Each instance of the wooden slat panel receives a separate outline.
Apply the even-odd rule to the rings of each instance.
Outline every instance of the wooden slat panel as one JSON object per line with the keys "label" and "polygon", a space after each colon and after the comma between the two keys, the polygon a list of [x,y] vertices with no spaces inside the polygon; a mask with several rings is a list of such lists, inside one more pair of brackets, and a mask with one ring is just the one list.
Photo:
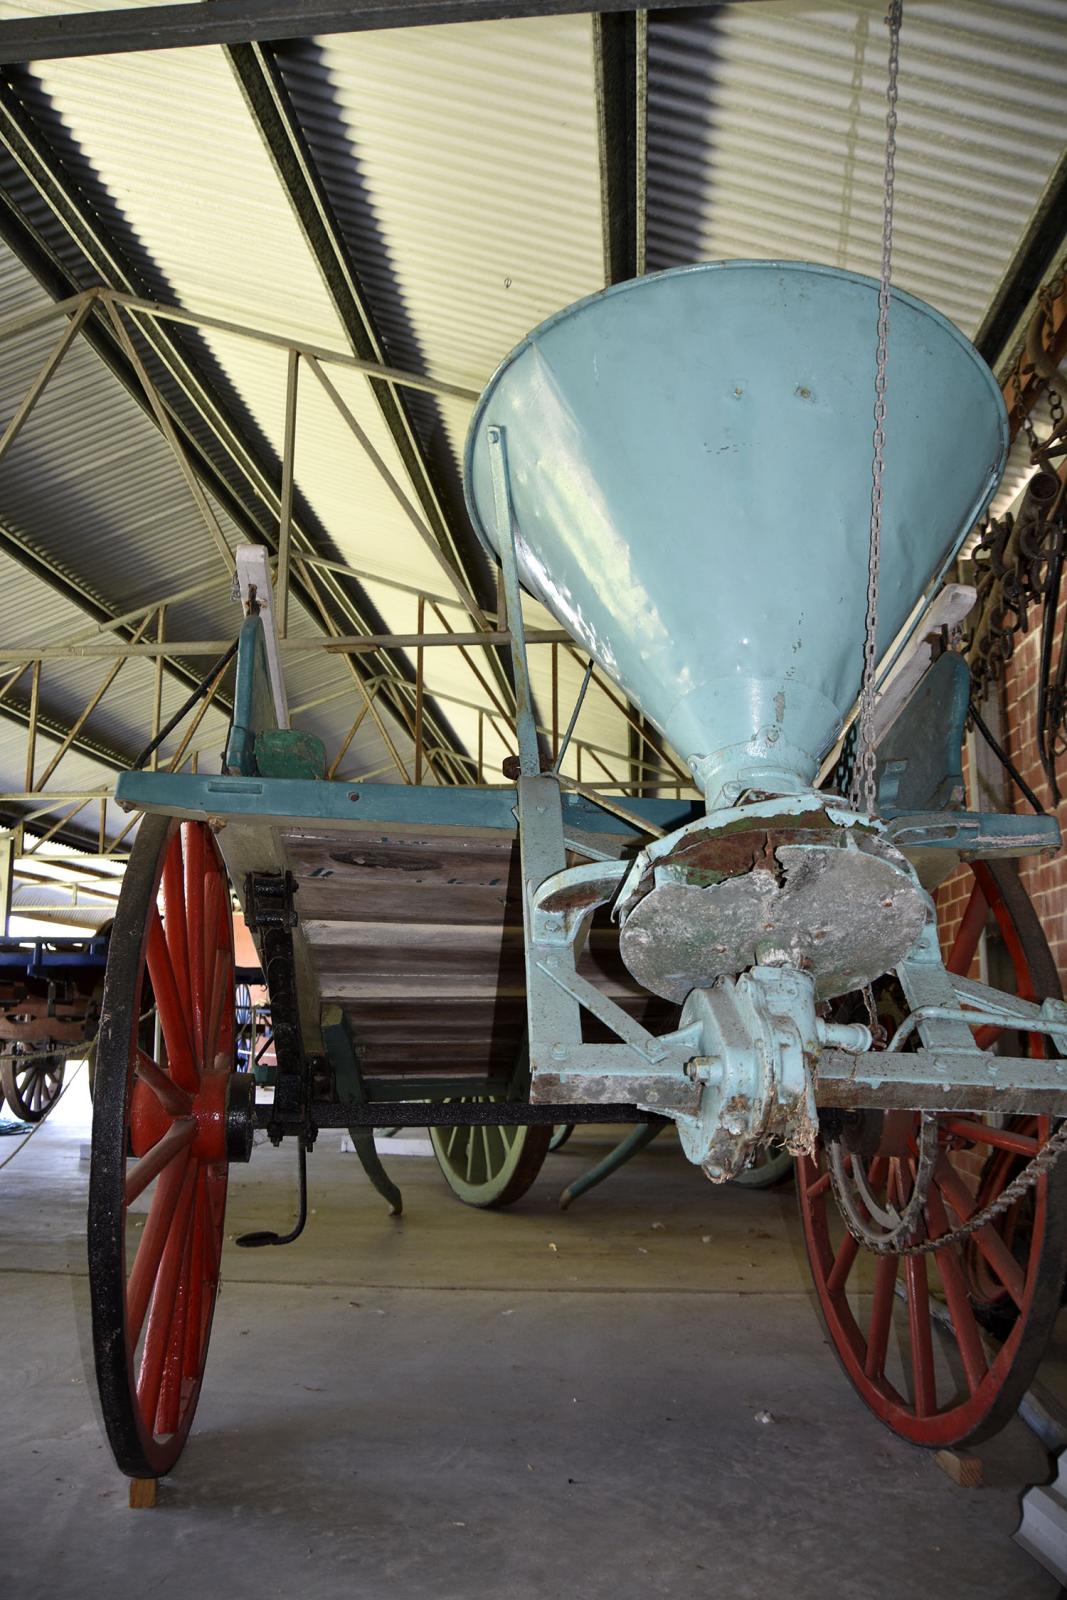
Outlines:
{"label": "wooden slat panel", "polygon": [[[366,835],[288,832],[285,845],[299,885],[296,904],[324,999],[342,1004],[351,1022],[366,1076],[389,1076],[414,1073],[510,1073],[526,1026],[524,953],[518,852],[512,839],[366,831]],[[627,1011],[659,1029],[674,1022],[676,1010],[650,998],[630,977],[619,958],[617,931],[605,909],[598,913],[579,963],[580,972]],[[615,1037],[587,1013],[583,1018],[583,1036],[591,1042]]]}
{"label": "wooden slat panel", "polygon": [[506,848],[489,849],[482,842],[398,839],[373,835],[363,839],[298,840],[288,846],[291,868],[297,877],[333,878],[361,886],[379,882],[403,882],[448,884],[464,883],[490,887],[506,887],[516,853],[509,840]]}
{"label": "wooden slat panel", "polygon": [[442,923],[499,926],[505,923],[521,923],[521,909],[517,894],[513,898],[502,888],[461,885],[419,885],[403,881],[392,884],[379,883],[357,889],[339,879],[302,879],[295,903],[301,919],[337,921],[363,920],[396,924]]}

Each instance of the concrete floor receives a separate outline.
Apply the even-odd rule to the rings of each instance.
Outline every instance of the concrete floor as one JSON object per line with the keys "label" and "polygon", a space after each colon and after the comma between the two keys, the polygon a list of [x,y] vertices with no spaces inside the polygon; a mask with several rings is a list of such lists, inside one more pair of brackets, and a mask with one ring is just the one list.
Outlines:
{"label": "concrete floor", "polygon": [[[99,1429],[92,1378],[83,1241],[85,1104],[79,1088],[0,1175],[0,1372],[3,1384],[1,1593],[8,1600],[189,1595],[217,1600],[466,1600],[786,1595],[792,1600],[911,1600],[912,1596],[1052,1600],[1059,1586],[1011,1542],[1022,1487],[1048,1475],[1045,1453],[1018,1420],[983,1450],[987,1487],[957,1489],[925,1454],[898,1442],[861,1407],[835,1364],[809,1297],[791,1191],[712,1190],[665,1141],[563,1216],[554,1197],[604,1146],[592,1133],[551,1158],[531,1195],[510,1213],[475,1213],[452,1199],[431,1160],[409,1156],[389,1163],[405,1194],[405,1217],[395,1221],[337,1145],[317,1151],[311,1163],[313,1213],[305,1239],[291,1249],[245,1252],[229,1247],[204,1392],[190,1445],[153,1511],[132,1511]],[[264,1148],[232,1182],[228,1234],[285,1222],[294,1156]],[[1050,1370],[1058,1377],[1067,1339],[1059,1340]]]}

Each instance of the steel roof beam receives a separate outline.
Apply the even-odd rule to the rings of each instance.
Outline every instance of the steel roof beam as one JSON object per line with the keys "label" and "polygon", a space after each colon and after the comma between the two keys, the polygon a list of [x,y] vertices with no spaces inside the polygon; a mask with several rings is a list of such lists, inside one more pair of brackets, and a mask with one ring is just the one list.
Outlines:
{"label": "steel roof beam", "polygon": [[[15,64],[48,59],[297,38],[408,27],[594,13],[625,13],[646,9],[635,0],[212,0],[211,4],[165,4],[90,12],[79,11],[0,22],[0,63]],[[656,10],[695,9],[685,0],[658,0]],[[756,3],[752,0],[733,0],[737,3]]]}
{"label": "steel roof beam", "polygon": [[1037,291],[1054,270],[1067,244],[1067,154],[1065,150],[1021,239],[1015,254],[974,337],[974,345],[994,370],[1009,353],[1009,347],[1020,322]]}
{"label": "steel roof beam", "polygon": [[[473,405],[480,397],[481,387],[416,373],[358,357],[351,353],[317,345],[242,323],[151,300],[142,300],[130,295],[114,293],[110,297],[114,303],[165,321],[172,321],[196,328],[223,332],[286,351],[295,350],[303,357],[314,357],[322,363],[343,366],[412,390],[464,401]],[[55,315],[60,308],[44,313],[25,314],[10,319],[11,331],[17,331],[30,314],[35,322],[44,320],[46,315]],[[0,339],[8,329],[9,321],[0,322]]]}
{"label": "steel roof beam", "polygon": [[[614,284],[639,276],[646,270],[647,92],[648,14],[618,11],[593,16],[593,28],[605,283]],[[661,761],[653,730],[635,707],[628,729],[630,778],[635,786],[642,781],[647,749]]]}
{"label": "steel roof beam", "polygon": [[[211,441],[240,475],[251,498],[238,493],[166,393],[163,398],[188,460],[199,478],[248,541],[277,548],[279,495],[274,454],[217,398],[199,352],[181,327],[173,333],[150,318],[138,323],[138,331],[182,396],[195,410]],[[43,130],[28,113],[11,74],[0,69],[0,141],[81,252],[90,275],[121,292],[152,300],[153,291],[117,240],[108,237],[98,209],[76,179],[71,178]],[[56,301],[65,300],[85,289],[56,258],[6,189],[0,186],[0,235]],[[113,332],[98,307],[81,330],[97,353],[146,413],[152,417],[151,403]],[[385,631],[383,621],[356,582],[342,583],[329,574],[324,578],[332,605],[357,629],[373,633]],[[414,674],[408,662],[383,660],[399,703],[389,709],[403,727],[414,695]],[[453,730],[431,699],[428,718],[442,743],[463,749]],[[316,615],[316,599],[299,583],[294,586],[311,614]],[[315,541],[305,531],[299,541],[315,553]]]}
{"label": "steel roof beam", "polygon": [[[229,47],[226,53],[253,120],[355,356],[366,362],[384,363],[387,352],[352,250],[339,222],[273,52],[268,45],[246,44]],[[477,590],[486,588],[485,572],[469,557],[473,538],[462,502],[445,506],[446,489],[439,483],[415,426],[403,391],[387,380],[368,374],[369,387],[405,470],[421,516],[410,518],[444,573],[467,605],[473,597],[476,624],[488,628]],[[394,493],[397,487],[365,438],[361,441]],[[507,682],[494,652],[494,669],[501,685]],[[313,357],[309,357],[310,368],[326,383]],[[351,415],[345,419],[359,431]]]}
{"label": "steel roof beam", "polygon": [[[68,751],[79,754],[115,771],[126,771],[138,752],[121,752],[83,729],[77,734],[68,747]],[[63,717],[39,704],[36,717],[37,731],[62,743],[69,735],[70,725]],[[29,704],[6,698],[0,701],[0,717],[24,727],[29,727],[31,718]]]}
{"label": "steel roof beam", "polygon": [[593,20],[605,281],[612,285],[640,275],[645,269],[645,201],[647,73],[647,16],[630,13],[596,15]]}

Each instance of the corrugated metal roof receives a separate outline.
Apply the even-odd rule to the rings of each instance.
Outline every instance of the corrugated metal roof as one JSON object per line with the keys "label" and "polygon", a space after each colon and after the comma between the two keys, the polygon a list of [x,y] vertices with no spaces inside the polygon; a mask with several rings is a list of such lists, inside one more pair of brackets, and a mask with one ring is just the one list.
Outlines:
{"label": "corrugated metal roof", "polygon": [[[604,284],[599,157],[591,26],[586,16],[474,24],[308,41],[279,52],[282,73],[393,364],[481,387],[504,356],[538,321]],[[627,731],[616,709],[594,691],[583,717],[582,736],[625,755]],[[448,400],[423,404],[443,430],[458,467],[471,407]],[[462,664],[445,659],[431,668],[431,681],[442,693],[484,700],[476,680]],[[551,722],[552,664],[548,649],[533,648],[531,677],[546,726]],[[561,722],[576,695],[583,670],[565,652],[556,652]],[[477,741],[477,720],[450,706],[450,715],[471,749]],[[531,624],[553,626],[540,608],[530,608]],[[496,770],[506,747],[494,740],[493,764]]]}
{"label": "corrugated metal roof", "polygon": [[284,51],[280,56],[284,77],[395,359],[481,385],[501,358],[535,323],[575,298],[603,286],[598,143],[589,19],[550,17],[324,38]]}
{"label": "corrugated metal roof", "polygon": [[[170,451],[156,428],[80,339],[71,347],[0,470],[0,526],[107,613],[120,614],[217,575],[217,588],[170,608],[166,627],[170,638],[228,638],[239,619],[218,554]],[[3,644],[47,644],[84,634],[94,618],[6,557],[0,557],[0,591],[5,596]],[[149,662],[133,661],[125,666],[88,722],[88,731],[109,747],[132,758],[150,734],[155,673]],[[336,746],[361,702],[342,660],[296,656],[287,675],[293,705],[336,693],[337,700],[302,713],[301,724]],[[0,376],[0,418],[10,417],[59,335],[61,324],[54,321],[5,340]],[[107,673],[108,661],[50,661],[42,675],[42,706],[72,722]],[[44,303],[46,297],[8,250],[0,250],[0,317]],[[8,721],[0,730],[0,783],[4,791],[23,788],[25,734]],[[66,789],[112,783],[115,773],[71,752],[58,770],[53,786]],[[369,719],[354,740],[348,759],[351,771],[377,771],[390,759]],[[216,769],[226,730],[225,715],[209,711],[195,738],[204,768]],[[175,712],[189,688],[168,673],[163,680],[163,719]],[[290,617],[293,635],[318,635],[319,629],[298,600],[294,600]],[[42,734],[37,768],[42,770],[57,747]],[[216,514],[231,547],[240,535],[217,505]],[[177,746],[182,730],[162,747],[162,759]],[[199,657],[189,665],[200,676],[210,661]],[[402,755],[411,742],[396,732]]]}
{"label": "corrugated metal roof", "polygon": [[[588,17],[544,18],[308,40],[279,50],[278,63],[392,363],[478,387],[533,324],[604,282],[602,210],[592,33]],[[650,270],[718,255],[810,258],[875,273],[879,260],[886,44],[882,0],[840,5],[764,0],[759,4],[649,15],[647,255]],[[27,105],[91,193],[93,206],[160,298],[342,349],[345,334],[222,51],[206,49],[39,64],[28,76]],[[982,319],[1067,138],[1067,10],[1058,0],[926,1],[906,7],[901,69],[895,279],[973,332]],[[75,353],[0,476],[0,517],[113,610],[210,571],[217,558],[158,435],[87,349]],[[296,458],[300,503],[328,551],[378,576],[442,590],[441,571],[309,372],[303,373]],[[202,339],[220,389],[228,388],[277,457],[284,427],[285,354],[215,332]],[[293,702],[325,701],[301,718],[337,742],[357,708],[343,663],[298,660],[289,674]],[[456,702],[490,703],[471,664],[452,651],[426,651],[427,683],[470,752],[478,745],[479,715]],[[470,407],[421,397],[411,403],[417,431],[438,465],[456,472]],[[400,457],[364,378],[333,369],[337,387],[397,479],[407,484]],[[621,777],[628,733],[617,708],[593,691],[580,729]],[[117,742],[144,724],[144,667],[128,668],[100,726]],[[0,417],[16,401],[54,335],[41,331],[17,346],[0,381]],[[233,626],[225,589],[174,610],[174,630],[226,634]],[[371,579],[365,591],[390,628],[413,631],[416,602]],[[0,314],[33,296],[28,276],[0,255]],[[352,774],[388,759],[368,718],[344,766]],[[582,668],[557,650],[559,720],[565,723]],[[552,701],[551,651],[533,650],[533,679],[546,724]],[[79,694],[90,676],[81,665],[55,673],[55,693]],[[483,729],[489,777],[513,742]],[[0,3],[0,17],[47,11],[48,0]],[[1011,497],[1026,466],[1018,445],[1001,500]],[[294,630],[316,626],[297,602]],[[530,622],[549,621],[531,602]]]}
{"label": "corrugated metal roof", "polygon": [[[40,555],[90,599],[115,615],[160,600],[171,592],[217,577],[217,589],[175,606],[167,622],[170,638],[222,638],[233,632],[236,613],[229,595],[229,578],[173,456],[158,430],[83,341],[74,343],[0,470],[0,521],[26,547]],[[57,326],[50,324],[5,341],[5,361],[0,372],[0,415],[10,416],[57,336]],[[291,686],[295,699],[323,692],[348,680],[342,662],[295,662]],[[293,604],[293,631],[318,632],[299,600]],[[228,544],[235,547],[241,536],[217,504],[214,509]]]}
{"label": "corrugated metal roof", "polygon": [[[248,116],[238,85],[221,52],[194,51],[43,64],[36,72],[42,100],[61,121],[70,145],[111,200],[114,225],[132,237],[160,296],[209,314],[244,320],[253,305],[256,324],[296,339],[345,349],[343,331],[263,145]],[[308,372],[301,380],[296,473],[299,491],[326,531],[334,554],[362,569],[381,567],[391,576],[440,591],[441,572],[338,413]],[[226,334],[209,333],[203,341],[266,439],[280,454],[284,426],[285,353]],[[333,369],[335,386],[395,478],[406,484],[405,470],[364,377]],[[431,686],[467,698],[484,696],[463,662],[436,652],[428,675]],[[388,628],[410,629],[409,605],[383,589],[376,597]],[[459,710],[449,718],[471,750],[476,740],[476,720]],[[166,120],[157,115],[160,103],[169,106]],[[160,205],[161,183],[168,203]]]}
{"label": "corrugated metal roof", "polygon": [[[806,258],[877,275],[880,255],[887,43],[882,0],[824,6],[770,0],[702,13],[652,13],[649,34],[648,263],[652,269],[704,257]],[[968,334],[975,332],[1067,140],[1067,8],[1053,0],[1017,0],[999,3],[907,5],[901,42],[894,265],[896,283],[936,305]]]}

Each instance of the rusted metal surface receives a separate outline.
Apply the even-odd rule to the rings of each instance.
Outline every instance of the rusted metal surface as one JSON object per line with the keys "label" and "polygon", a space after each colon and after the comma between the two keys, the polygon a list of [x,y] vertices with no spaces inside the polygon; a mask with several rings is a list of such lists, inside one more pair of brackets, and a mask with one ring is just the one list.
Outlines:
{"label": "rusted metal surface", "polygon": [[896,964],[918,936],[926,913],[911,874],[900,854],[875,835],[853,828],[813,827],[805,816],[801,826],[735,831],[717,837],[713,831],[693,833],[676,849],[650,863],[634,891],[619,902],[621,955],[632,975],[650,991],[680,1004],[690,992],[755,963],[757,946],[764,939],[780,943],[815,974],[822,998],[861,986]]}
{"label": "rusted metal surface", "polygon": [[1013,437],[1023,426],[1050,380],[1056,381],[1059,364],[1067,353],[1067,259],[1043,287],[1023,346],[1002,389],[1009,416],[1009,422]]}
{"label": "rusted metal surface", "polygon": [[614,894],[619,881],[618,874],[608,874],[556,890],[539,900],[539,909],[550,914],[561,914],[578,911],[596,906]]}
{"label": "rusted metal surface", "polygon": [[1047,463],[1033,475],[1017,514],[1008,513],[985,524],[973,553],[977,579],[978,600],[965,645],[977,697],[983,699],[991,682],[999,681],[1014,652],[1016,637],[1029,631],[1032,607],[1040,607],[1048,595],[1057,593],[1067,531],[1067,506],[1063,478]]}
{"label": "rusted metal surface", "polygon": [[547,1071],[538,1073],[531,1096],[533,1103],[575,1104],[627,1102],[636,1104],[663,1114],[696,1114],[700,1103],[701,1087],[698,1083],[688,1088],[673,1080],[658,1081],[638,1071],[628,1076],[618,1074],[604,1075],[588,1074],[579,1079]]}
{"label": "rusted metal surface", "polygon": [[[1058,369],[1067,352],[1067,258],[1042,289],[1022,347],[1002,388],[1012,433],[1025,432],[1034,471],[1017,515],[1007,514],[981,523],[973,556],[978,576],[978,597],[965,647],[979,701],[983,699],[990,684],[1001,680],[1018,635],[1028,630],[1031,607],[1044,606],[1046,630],[1054,625],[1067,532],[1067,423],[1064,408],[1065,381]],[[1043,650],[1038,739],[1046,772],[1055,790],[1052,754],[1067,709],[1062,672],[1050,683],[1051,652]],[[1051,427],[1044,438],[1039,438],[1031,415],[1041,399],[1047,399]]]}

